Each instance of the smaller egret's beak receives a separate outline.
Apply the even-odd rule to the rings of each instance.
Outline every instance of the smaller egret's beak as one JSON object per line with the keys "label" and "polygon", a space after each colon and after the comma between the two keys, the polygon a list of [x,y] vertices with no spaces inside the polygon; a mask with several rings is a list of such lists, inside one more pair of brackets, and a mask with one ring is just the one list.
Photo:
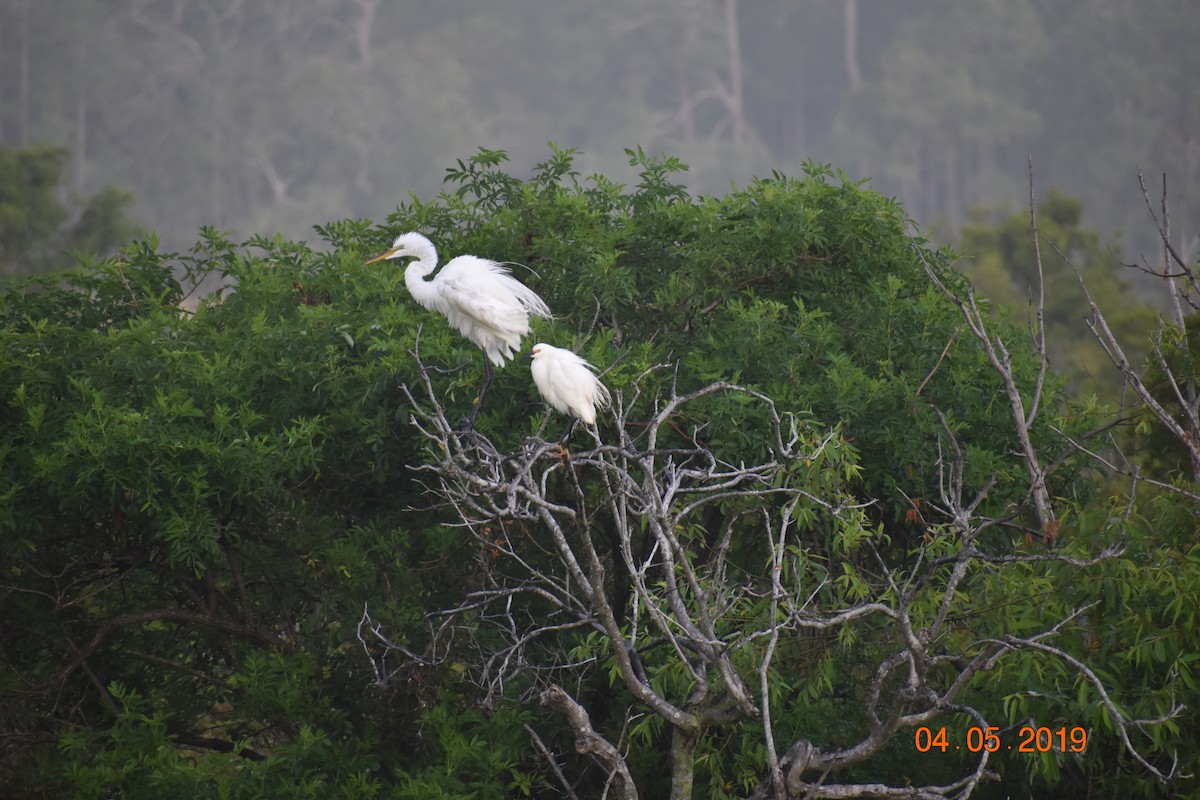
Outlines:
{"label": "smaller egret's beak", "polygon": [[364,263],[369,264],[373,263],[390,258],[396,252],[397,248],[391,248],[382,254]]}
{"label": "smaller egret's beak", "polygon": [[533,359],[537,352],[537,350],[535,349],[530,351],[526,354],[526,358]]}

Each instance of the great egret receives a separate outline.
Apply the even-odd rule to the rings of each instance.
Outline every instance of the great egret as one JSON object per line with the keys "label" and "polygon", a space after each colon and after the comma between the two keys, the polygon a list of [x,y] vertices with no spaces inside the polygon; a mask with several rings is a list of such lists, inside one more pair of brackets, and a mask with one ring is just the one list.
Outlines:
{"label": "great egret", "polygon": [[538,343],[531,349],[531,373],[540,394],[555,410],[572,417],[567,430],[560,442],[566,440],[572,432],[577,419],[588,425],[596,424],[596,407],[607,407],[611,401],[609,391],[595,374],[595,368],[574,352],[543,343]]}
{"label": "great egret", "polygon": [[452,326],[484,351],[485,377],[474,406],[464,424],[469,428],[473,425],[486,391],[494,376],[492,366],[501,367],[519,350],[522,337],[530,333],[529,315],[550,318],[552,313],[540,296],[514,278],[506,267],[494,261],[471,255],[462,255],[448,261],[432,280],[424,280],[437,267],[437,252],[431,241],[420,233],[410,232],[398,236],[387,251],[366,263],[402,258],[416,259],[405,268],[405,284],[413,297],[421,306],[442,313]]}

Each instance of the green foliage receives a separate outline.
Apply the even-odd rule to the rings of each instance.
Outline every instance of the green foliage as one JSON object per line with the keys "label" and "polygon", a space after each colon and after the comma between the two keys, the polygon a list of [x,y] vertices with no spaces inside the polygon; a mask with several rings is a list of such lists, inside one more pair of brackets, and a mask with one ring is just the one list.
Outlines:
{"label": "green foliage", "polygon": [[[813,163],[802,180],[775,175],[718,198],[686,202],[678,161],[629,151],[631,165],[640,172],[637,190],[629,193],[597,175],[582,181],[562,160],[570,151],[558,152],[521,186],[500,172],[500,154],[487,150],[449,173],[458,190],[436,205],[413,201],[388,218],[393,231],[420,227],[451,252],[469,252],[528,265],[532,281],[558,315],[557,334],[577,343],[591,330],[629,354],[617,369],[630,377],[657,359],[684,363],[684,388],[717,378],[747,383],[818,419],[845,421],[847,437],[862,451],[867,495],[892,501],[888,522],[898,520],[912,497],[929,497],[928,474],[916,466],[935,462],[939,427],[930,404],[945,410],[955,431],[983,454],[1005,452],[1008,424],[996,385],[980,380],[986,365],[981,352],[962,336],[956,313],[928,282],[905,231],[905,217],[895,202]],[[747,438],[746,427],[735,424],[710,435]],[[949,252],[927,254],[946,271],[954,259]],[[1033,379],[1032,361],[1018,362],[1024,381]],[[1020,467],[1001,457],[1005,470]],[[742,441],[748,456],[755,443]]]}
{"label": "green foliage", "polygon": [[127,215],[128,208],[133,204],[134,197],[131,192],[113,187],[106,187],[88,198],[67,238],[68,249],[104,257],[130,241],[138,232],[137,226]]}
{"label": "green foliage", "polygon": [[[1184,431],[1190,426],[1180,399],[1195,391],[1197,377],[1196,354],[1200,352],[1200,314],[1194,313],[1184,319],[1183,328],[1163,325],[1154,340],[1152,357],[1147,358],[1144,382],[1153,398]],[[1171,482],[1180,481],[1185,486],[1195,483],[1195,476],[1188,450],[1177,436],[1144,406],[1136,425],[1126,439],[1136,458],[1155,475],[1163,476]]]}
{"label": "green foliage", "polygon": [[[139,735],[181,739],[210,717],[213,706],[232,704],[236,737],[263,760],[255,766],[268,786],[290,774],[289,759],[326,761],[304,770],[334,775],[333,763],[357,764],[373,750],[376,736],[363,721],[375,715],[354,626],[367,601],[380,619],[418,620],[417,596],[437,597],[443,590],[423,588],[417,564],[429,575],[447,568],[440,542],[409,539],[423,518],[392,499],[409,480],[404,465],[411,462],[397,380],[411,362],[371,343],[388,342],[396,325],[415,327],[413,311],[396,302],[354,252],[323,256],[289,242],[259,240],[238,248],[209,230],[192,254],[180,257],[139,242],[93,269],[9,290],[1,304],[5,503],[0,513],[6,584],[21,588],[4,596],[6,717],[12,725],[52,737],[67,729],[105,737],[122,704],[109,685],[127,686],[154,709],[127,719]],[[204,743],[185,759],[147,763],[149,786],[195,761],[216,772],[242,763],[221,744]],[[204,300],[194,315],[180,310],[179,270],[196,277],[216,273],[238,281],[236,291]],[[74,714],[62,730],[49,712],[58,691],[70,692]],[[96,768],[104,773],[127,759],[116,743]],[[393,709],[396,725],[412,724],[414,708]],[[361,269],[358,282],[335,277],[340,267]],[[327,786],[331,797],[347,791],[340,778]],[[79,773],[80,788],[101,779]],[[275,786],[266,794],[308,792]],[[37,756],[53,775],[53,757]]]}
{"label": "green foliage", "polygon": [[125,213],[133,198],[130,193],[110,187],[102,190],[82,203],[77,219],[64,228],[73,212],[60,202],[60,185],[68,155],[66,149],[45,145],[40,145],[22,150],[0,148],[0,277],[23,276],[65,267],[70,261],[64,254],[65,248],[96,256],[107,255],[134,235],[135,230]]}
{"label": "green foliage", "polygon": [[[276,237],[235,244],[210,228],[184,256],[139,241],[91,268],[12,288],[0,301],[0,550],[6,590],[0,597],[0,709],[9,729],[28,731],[4,788],[14,798],[61,790],[86,795],[460,797],[531,796],[556,785],[520,725],[533,718],[516,685],[492,707],[464,677],[479,665],[467,631],[425,662],[387,662],[358,626],[365,613],[408,651],[430,655],[428,615],[486,584],[490,555],[474,549],[448,510],[434,507],[418,467],[430,457],[412,426],[407,387],[419,386],[418,350],[440,401],[453,411],[469,409],[481,374],[479,351],[409,299],[395,264],[364,264],[400,231],[420,228],[446,256],[469,252],[527,266],[513,268],[557,313],[533,335],[576,349],[602,369],[609,388],[643,405],[673,385],[683,392],[720,378],[769,395],[819,455],[782,468],[781,479],[843,506],[839,515],[801,504],[794,515],[805,544],[789,552],[788,579],[818,588],[822,607],[837,608],[871,595],[895,603],[869,552],[889,558],[901,582],[922,543],[932,558],[956,552],[950,532],[921,525],[918,510],[937,496],[944,420],[967,452],[967,494],[996,479],[989,510],[1019,519],[1024,496],[1007,401],[955,308],[927,283],[922,258],[955,285],[954,254],[914,238],[899,205],[823,165],[809,164],[801,178],[773,175],[719,197],[691,197],[680,183],[680,161],[630,150],[635,187],[576,173],[572,151],[554,148],[526,181],[505,173],[506,154],[486,149],[448,171],[448,190],[433,201],[411,200],[380,226],[352,219],[320,227],[324,250]],[[840,641],[798,640],[781,649],[775,670],[779,734],[846,742],[857,730],[843,718],[866,666],[896,633],[849,625]],[[1066,577],[1031,567],[1021,580],[973,574],[958,598],[978,631],[1023,630]],[[680,442],[694,433],[732,464],[762,457],[762,405],[713,394],[674,420]],[[604,671],[612,662],[603,637],[572,633],[547,646],[551,662],[571,653],[598,725],[616,740],[629,699]],[[516,447],[546,417],[521,363],[500,370],[476,426],[502,445]],[[742,794],[765,766],[760,731],[750,726],[704,738],[701,781],[715,797]],[[764,620],[764,545],[740,539],[728,562],[745,590],[730,594],[731,620]],[[661,777],[664,726],[647,716],[626,732],[638,774]],[[668,647],[646,654],[649,679],[665,693],[687,693],[689,677]],[[1055,494],[1087,499],[1087,476],[1068,456],[1053,477]],[[204,277],[222,278],[225,288],[183,312],[184,286]],[[1015,347],[1013,370],[1026,393],[1037,377],[1034,359]],[[1183,639],[1137,657],[1186,666]],[[711,549],[716,524],[682,532],[697,555]],[[720,512],[748,531],[754,504],[731,500]],[[571,748],[568,734],[541,717],[536,726],[560,753]],[[871,767],[892,780],[905,772],[900,751]],[[1031,433],[1045,453],[1062,447],[1041,424]],[[1023,683],[1019,672],[996,689],[996,708]],[[1068,432],[1091,421],[1066,413],[1054,423]],[[932,592],[917,611],[933,615],[942,597]],[[996,531],[997,552],[1020,547]],[[1044,407],[1061,404],[1052,380]]]}
{"label": "green foliage", "polygon": [[25,151],[0,150],[0,250],[0,254],[7,271],[39,241],[51,237],[66,220],[67,212],[59,203],[55,194],[67,153],[61,148],[41,146]]}
{"label": "green foliage", "polygon": [[[1195,774],[1194,738],[1198,717],[1188,701],[1196,693],[1197,608],[1200,566],[1194,539],[1194,507],[1183,509],[1171,499],[1157,498],[1147,507],[1148,516],[1122,517],[1122,508],[1099,504],[1073,510],[1065,536],[1094,546],[1122,543],[1125,552],[1086,571],[1066,563],[1022,570],[1019,579],[1007,586],[990,577],[983,587],[995,622],[1007,632],[1036,631],[1047,616],[1086,607],[1076,623],[1054,637],[1056,643],[1090,668],[1094,676],[1103,681],[1104,693],[1088,678],[1059,659],[1042,659],[1027,651],[1006,662],[999,672],[987,676],[982,691],[997,694],[996,723],[1014,731],[1025,725],[1087,729],[1087,751],[1079,755],[1057,751],[1038,754],[1001,752],[997,764],[1006,771],[1027,772],[1060,785],[1066,791],[1082,793],[1099,784],[1120,796],[1177,796],[1195,787],[1191,778],[1170,786],[1149,783],[1114,740],[1113,708],[1129,718],[1166,720],[1160,724],[1138,726],[1142,752],[1157,768],[1168,771],[1174,758],[1184,776]],[[1022,598],[1037,597],[1037,606],[1022,606]]]}
{"label": "green foliage", "polygon": [[[1156,311],[1149,302],[1140,302],[1122,273],[1126,268],[1112,248],[1102,244],[1098,233],[1082,226],[1083,203],[1052,188],[1036,206],[1044,297],[1044,321],[1047,350],[1053,368],[1067,380],[1070,391],[1079,397],[1092,393],[1107,404],[1119,402],[1123,379],[1083,321],[1089,317],[1087,299],[1079,284],[1082,279],[1133,363],[1140,366],[1149,349],[1149,332],[1156,328]],[[1011,215],[992,225],[979,218],[963,226],[961,247],[968,259],[962,269],[995,305],[1001,316],[1010,316],[1031,331],[1036,329],[1036,305],[1039,297],[1037,262],[1028,211]]]}
{"label": "green foliage", "polygon": [[[103,737],[89,737],[76,732],[64,736],[59,748],[70,763],[66,771],[76,797],[104,798],[116,793],[129,798],[154,798],[176,793],[194,797],[248,798],[286,794],[293,796],[343,798],[369,798],[381,796],[382,784],[377,777],[380,767],[376,758],[363,748],[348,749],[319,728],[293,718],[286,742],[275,745],[268,756],[255,749],[266,735],[263,731],[247,739],[232,738],[241,733],[235,712],[222,705],[196,725],[208,725],[200,735],[181,733],[170,710],[151,711],[150,701],[115,684],[108,690],[120,707],[110,728]],[[297,676],[290,669],[275,678]]]}

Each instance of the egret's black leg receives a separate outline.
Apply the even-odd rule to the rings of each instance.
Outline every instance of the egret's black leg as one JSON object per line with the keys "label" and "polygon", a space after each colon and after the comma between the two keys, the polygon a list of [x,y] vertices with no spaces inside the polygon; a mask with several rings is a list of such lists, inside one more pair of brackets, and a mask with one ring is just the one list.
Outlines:
{"label": "egret's black leg", "polygon": [[571,416],[566,430],[563,435],[558,441],[560,445],[565,442],[570,437],[577,422],[577,417]]}
{"label": "egret's black leg", "polygon": [[470,413],[467,418],[463,420],[460,427],[464,430],[472,430],[477,415],[480,409],[485,394],[494,377],[494,372],[485,352],[484,357],[485,374],[483,383],[480,389],[475,403]]}

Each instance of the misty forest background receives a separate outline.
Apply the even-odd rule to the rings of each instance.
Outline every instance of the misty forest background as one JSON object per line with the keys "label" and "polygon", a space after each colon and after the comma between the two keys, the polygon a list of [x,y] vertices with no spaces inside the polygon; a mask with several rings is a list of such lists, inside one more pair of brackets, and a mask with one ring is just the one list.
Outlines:
{"label": "misty forest background", "polygon": [[[1195,264],[1200,250],[1200,6],[1186,0],[924,0],[913,2],[738,0],[410,2],[379,0],[0,0],[0,794],[15,796],[601,797],[742,797],[955,796],[1159,797],[1196,790],[1200,580]],[[611,452],[574,437],[573,466],[541,447],[551,435],[523,362],[499,372],[471,447],[442,423],[475,397],[479,353],[408,297],[397,269],[363,263],[406,229],[427,232],[445,257],[468,252],[531,266],[520,274],[557,312],[533,334],[587,355],[624,405],[600,423]],[[1033,719],[1089,731],[1088,751],[914,758],[913,729],[925,713],[952,732],[996,720],[1009,736]],[[624,516],[638,468],[669,452],[683,464],[741,465],[736,480],[771,486],[725,497],[699,468],[655,525]],[[543,479],[528,506],[491,513],[516,483],[487,483],[519,458]],[[672,556],[701,592],[663,591],[652,554]],[[562,686],[614,747],[585,751],[581,732]],[[587,573],[555,561],[584,546],[599,553]],[[644,443],[649,419],[662,427],[662,451]],[[643,614],[661,600],[660,637]],[[647,466],[646,492],[671,482]]]}
{"label": "misty forest background", "polygon": [[1133,256],[1158,250],[1134,176],[1169,174],[1180,242],[1194,236],[1200,156],[1194,81],[1200,62],[1191,39],[1197,10],[1184,0],[1152,3],[1040,1],[807,3],[673,0],[594,3],[514,0],[494,9],[466,0],[425,5],[377,0],[323,0],[214,3],[131,0],[110,4],[5,0],[0,28],[0,143],[10,148],[50,142],[71,151],[63,182],[72,197],[85,198],[109,186],[132,192],[129,215],[171,249],[187,248],[202,224],[230,232],[235,239],[278,231],[290,238],[311,238],[313,225],[348,217],[381,218],[410,194],[427,197],[439,190],[445,169],[480,146],[507,151],[517,168],[531,169],[551,141],[581,150],[577,168],[621,180],[633,177],[622,150],[628,146],[675,155],[691,167],[685,182],[694,193],[716,194],[772,169],[795,175],[805,159],[832,163],[902,201],[911,217],[952,237],[963,222],[1022,209],[1027,199],[1025,161],[1032,155],[1041,185],[1083,200],[1084,223],[1109,242],[1121,233]]}

